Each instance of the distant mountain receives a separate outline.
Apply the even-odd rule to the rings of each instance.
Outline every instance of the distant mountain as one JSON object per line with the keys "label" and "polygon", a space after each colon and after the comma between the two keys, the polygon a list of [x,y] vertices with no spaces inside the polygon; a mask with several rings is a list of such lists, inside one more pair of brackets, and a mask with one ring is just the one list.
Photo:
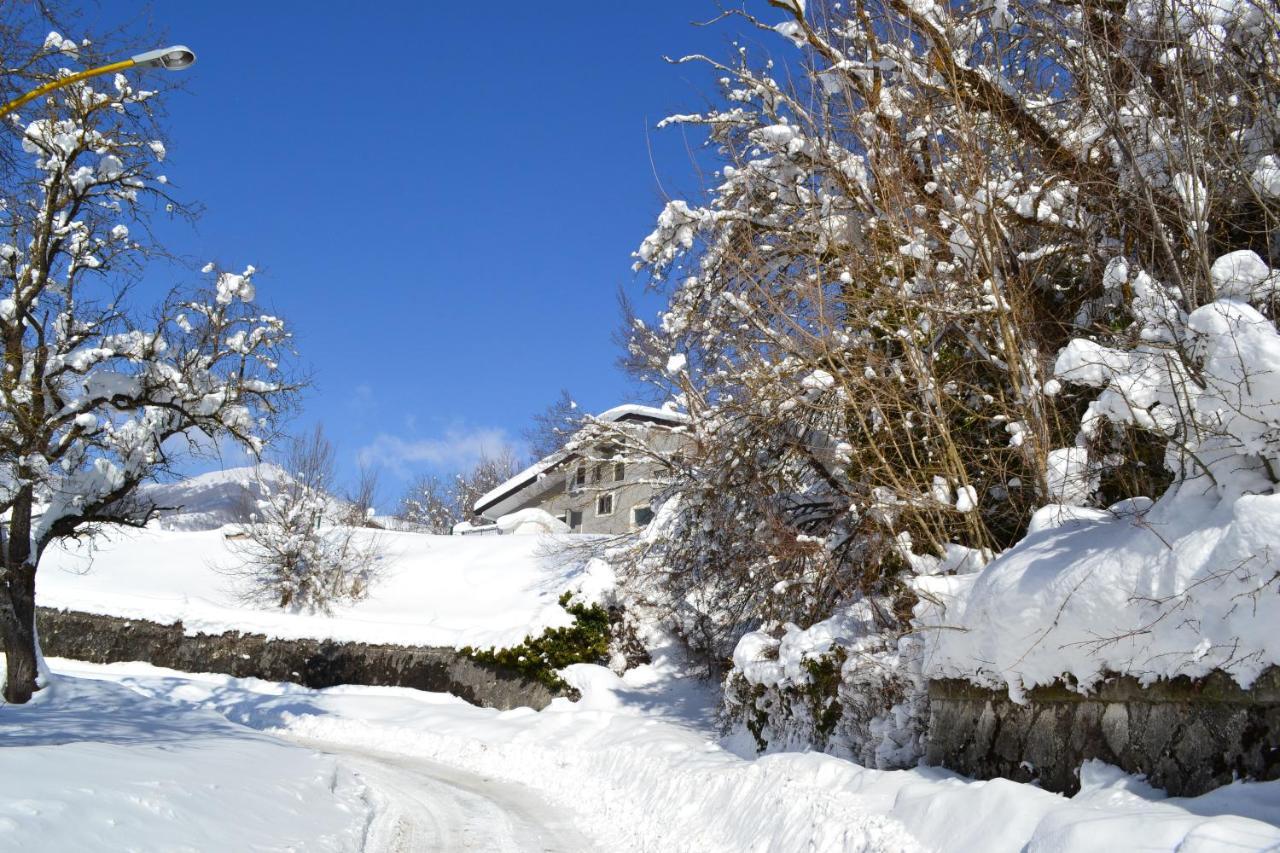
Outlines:
{"label": "distant mountain", "polygon": [[265,495],[264,489],[287,484],[291,478],[278,465],[264,464],[256,467],[242,467],[210,472],[170,483],[146,484],[139,491],[139,497],[160,507],[159,524],[164,530],[211,530],[230,524],[247,522]]}

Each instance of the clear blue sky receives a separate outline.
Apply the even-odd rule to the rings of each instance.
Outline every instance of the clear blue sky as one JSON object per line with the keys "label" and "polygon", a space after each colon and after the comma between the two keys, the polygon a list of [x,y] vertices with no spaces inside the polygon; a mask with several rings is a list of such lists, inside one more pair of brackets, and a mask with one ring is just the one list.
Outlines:
{"label": "clear blue sky", "polygon": [[[170,97],[168,175],[180,195],[207,207],[195,228],[174,228],[169,242],[184,254],[232,267],[257,264],[259,295],[294,323],[302,361],[315,375],[298,427],[323,420],[348,475],[361,449],[385,460],[387,498],[402,485],[396,476],[467,461],[479,441],[516,440],[531,416],[568,387],[587,410],[600,411],[635,395],[616,366],[617,287],[642,296],[629,259],[662,205],[662,191],[685,197],[701,185],[681,130],[652,130],[667,113],[699,109],[711,89],[706,72],[666,64],[661,57],[699,51],[724,56],[741,25],[689,26],[718,12],[713,0],[629,2],[359,3],[244,2],[144,4],[112,0],[100,12],[192,46],[200,60],[186,75],[187,91]],[[652,297],[640,305],[649,316],[659,307]]]}

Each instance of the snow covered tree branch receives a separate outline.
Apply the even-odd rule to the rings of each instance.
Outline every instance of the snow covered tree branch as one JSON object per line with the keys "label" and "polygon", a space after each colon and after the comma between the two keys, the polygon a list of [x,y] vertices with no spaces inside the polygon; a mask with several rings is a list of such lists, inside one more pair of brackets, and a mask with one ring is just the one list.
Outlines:
{"label": "snow covered tree branch", "polygon": [[719,81],[720,99],[708,110],[663,121],[699,129],[722,163],[706,198],[669,200],[636,253],[636,265],[669,302],[656,325],[632,322],[631,362],[638,372],[679,388],[697,448],[639,560],[639,570],[668,590],[671,609],[718,661],[744,629],[817,619],[843,602],[891,600],[875,614],[886,630],[909,630],[913,575],[972,570],[1022,538],[1035,511],[1052,502],[1100,506],[1174,487],[1215,490],[1223,497],[1276,490],[1279,393],[1273,386],[1280,221],[1280,19],[1273,4],[1231,0],[1030,0],[976,4],[907,0],[818,4],[769,0],[768,9],[727,13],[779,38],[782,61],[755,56],[743,45],[729,62],[696,55],[676,61],[709,64]]}
{"label": "snow covered tree branch", "polygon": [[[283,321],[256,306],[253,266],[238,273],[204,267],[205,285],[173,291],[149,314],[133,305],[144,264],[158,249],[137,240],[151,208],[175,209],[159,166],[166,154],[148,110],[155,93],[138,89],[122,74],[103,89],[80,83],[30,106],[28,114],[10,116],[25,165],[7,174],[0,223],[0,339],[5,363],[0,378],[0,627],[8,660],[5,696],[11,702],[27,701],[36,686],[37,653],[33,626],[35,571],[49,543],[100,523],[142,524],[154,510],[136,497],[136,488],[194,442],[230,440],[258,453],[296,387],[282,371],[281,360],[289,353],[289,334]],[[70,73],[54,63],[49,75]]]}

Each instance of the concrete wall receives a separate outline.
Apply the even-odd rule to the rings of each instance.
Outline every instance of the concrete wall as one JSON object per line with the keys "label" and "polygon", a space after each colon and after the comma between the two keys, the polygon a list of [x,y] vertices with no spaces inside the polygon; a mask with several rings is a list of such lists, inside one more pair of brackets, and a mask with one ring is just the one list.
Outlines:
{"label": "concrete wall", "polygon": [[545,686],[508,670],[478,663],[450,648],[415,647],[309,640],[267,639],[264,635],[235,633],[184,635],[182,623],[167,625],[102,615],[38,608],[37,624],[44,655],[101,663],[139,661],[190,672],[210,672],[298,683],[314,689],[347,684],[409,687],[434,692],[449,692],[475,704],[504,710],[524,706],[541,709],[556,695]]}
{"label": "concrete wall", "polygon": [[935,681],[930,684],[930,719],[927,761],[981,779],[1003,777],[1019,781],[1037,780],[1045,789],[1071,794],[1079,789],[1078,768],[1085,759],[1097,758],[1133,773],[1146,774],[1150,782],[1176,796],[1195,796],[1239,777],[1263,780],[1280,778],[1280,668],[1270,668],[1246,691],[1222,672],[1203,679],[1178,678],[1143,688],[1133,677],[1114,677],[1086,696],[1058,686],[1029,690],[1026,705],[1012,703],[1005,692],[987,690],[962,681]]}

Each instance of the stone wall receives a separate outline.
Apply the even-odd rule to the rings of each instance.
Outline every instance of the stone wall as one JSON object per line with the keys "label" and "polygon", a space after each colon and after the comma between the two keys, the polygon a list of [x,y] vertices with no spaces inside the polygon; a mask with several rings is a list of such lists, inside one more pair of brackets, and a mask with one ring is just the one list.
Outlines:
{"label": "stone wall", "polygon": [[1028,690],[1026,704],[1014,704],[1003,691],[990,691],[956,679],[930,683],[930,719],[927,761],[979,779],[1002,777],[1024,782],[1036,780],[1048,790],[1070,794],[1079,789],[1078,769],[1085,759],[1097,758],[1133,773],[1146,774],[1150,783],[1176,796],[1194,796],[1238,778],[1280,779],[1280,668],[1270,668],[1246,691],[1221,672],[1199,680],[1182,677],[1143,688],[1133,677],[1112,677],[1086,696],[1058,686]]}
{"label": "stone wall", "polygon": [[542,709],[557,695],[541,684],[504,669],[479,663],[450,648],[419,647],[310,640],[268,639],[265,635],[236,633],[185,635],[181,622],[170,625],[80,612],[38,608],[37,623],[44,655],[101,663],[139,661],[190,672],[207,672],[292,682],[318,689],[343,684],[409,687],[434,692],[449,692],[475,704],[506,710],[522,706]]}

